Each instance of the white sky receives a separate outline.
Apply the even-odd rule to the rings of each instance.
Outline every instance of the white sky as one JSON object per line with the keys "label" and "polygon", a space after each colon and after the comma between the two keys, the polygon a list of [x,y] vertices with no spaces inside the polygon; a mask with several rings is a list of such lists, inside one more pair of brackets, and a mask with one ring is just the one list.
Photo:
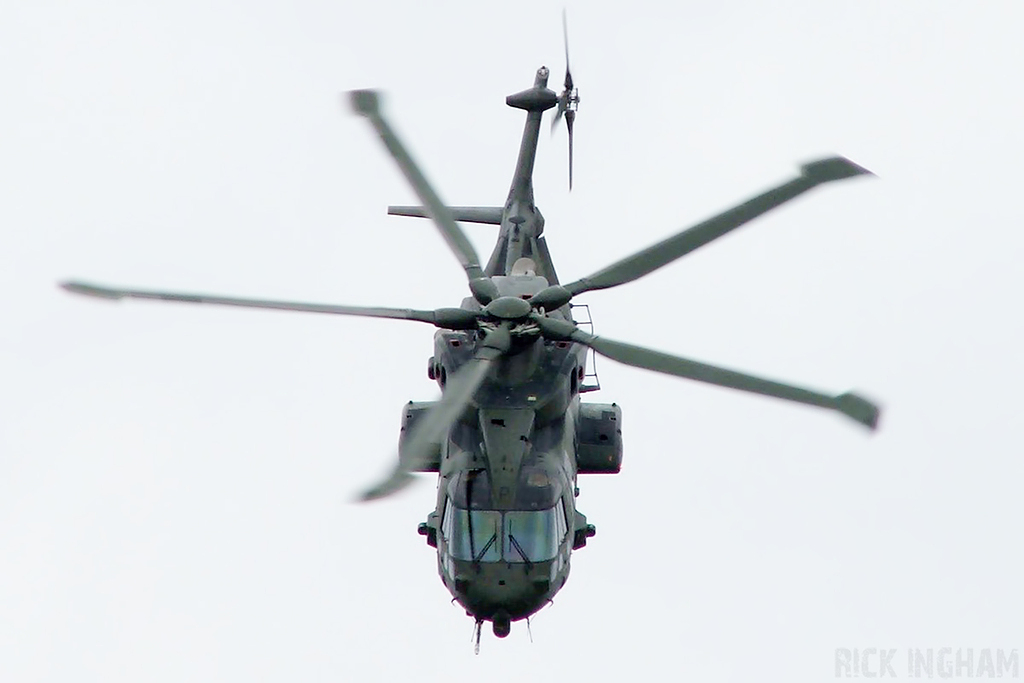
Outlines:
{"label": "white sky", "polygon": [[[414,531],[434,502],[429,480],[382,504],[349,503],[394,457],[401,405],[436,395],[424,372],[433,328],[396,322],[142,303],[112,304],[69,296],[54,284],[71,276],[111,284],[326,302],[430,308],[456,304],[467,293],[461,271],[429,223],[385,216],[385,206],[416,201],[367,124],[340,107],[339,93],[359,86],[385,89],[387,111],[447,202],[500,205],[507,191],[524,119],[503,97],[530,86],[537,66],[549,65],[556,90],[563,76],[560,7],[547,2],[441,3],[15,2],[0,23],[0,554],[0,681],[281,681],[637,678],[719,681],[819,681],[834,677],[834,648],[1024,647],[1021,533],[1022,256],[1024,4],[989,2],[577,3],[568,5],[574,73],[580,92],[574,192],[566,193],[565,138],[542,136],[536,172],[537,197],[559,274],[573,280],[790,176],[801,161],[841,152],[881,176],[824,187],[641,282],[587,296],[600,334],[837,392],[856,387],[885,405],[881,430],[873,436],[834,415],[598,362],[603,390],[589,397],[623,406],[626,452],[620,476],[582,479],[580,507],[599,528],[554,604],[502,642],[485,633],[480,657],[471,654],[472,621],[448,601],[431,551]],[[472,225],[466,229],[486,259],[495,231]]]}

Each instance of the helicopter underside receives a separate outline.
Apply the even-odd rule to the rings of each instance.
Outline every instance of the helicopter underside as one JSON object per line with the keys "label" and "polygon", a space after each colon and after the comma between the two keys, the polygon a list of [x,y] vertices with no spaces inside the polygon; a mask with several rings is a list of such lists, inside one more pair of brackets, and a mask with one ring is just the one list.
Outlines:
{"label": "helicopter underside", "polygon": [[504,619],[515,621],[525,619],[538,611],[547,604],[565,583],[569,572],[568,551],[555,560],[534,563],[530,566],[503,562],[479,562],[456,560],[439,552],[438,565],[442,578],[455,599],[465,608],[468,615],[476,619],[500,623]]}

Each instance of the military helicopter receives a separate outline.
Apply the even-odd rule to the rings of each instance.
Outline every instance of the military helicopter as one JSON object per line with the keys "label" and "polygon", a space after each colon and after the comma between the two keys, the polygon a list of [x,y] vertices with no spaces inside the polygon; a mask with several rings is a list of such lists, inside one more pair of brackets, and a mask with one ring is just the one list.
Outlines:
{"label": "military helicopter", "polygon": [[[819,185],[870,173],[842,156],[805,163],[795,177],[713,217],[582,278],[561,285],[543,234],[544,219],[534,202],[532,175],[544,112],[555,108],[553,126],[564,119],[569,141],[569,184],[571,190],[573,127],[580,99],[571,74],[566,46],[566,72],[561,94],[548,89],[549,69],[538,68],[532,87],[507,97],[506,105],[526,112],[526,123],[507,201],[501,208],[444,205],[381,112],[379,95],[369,89],[348,93],[354,112],[368,119],[422,202],[421,206],[391,206],[388,214],[430,218],[465,271],[470,294],[459,307],[430,310],[317,304],[106,287],[75,281],[61,284],[70,292],[110,299],[134,298],[410,320],[436,325],[433,354],[426,369],[443,391],[439,401],[410,403],[404,409],[397,460],[385,479],[362,493],[362,500],[382,498],[403,489],[418,471],[438,474],[436,506],[417,530],[437,552],[438,571],[445,586],[474,620],[477,649],[483,621],[490,621],[496,637],[508,636],[512,622],[527,619],[553,599],[568,579],[571,552],[583,548],[596,529],[576,507],[578,474],[617,474],[622,462],[622,414],[619,405],[581,401],[581,395],[599,387],[588,383],[588,355],[596,354],[627,365],[837,411],[872,430],[877,426],[879,407],[855,393],[831,395],[596,336],[574,318],[572,301],[577,295],[629,283],[660,268]],[[494,250],[484,267],[458,223],[462,221],[501,226]]]}

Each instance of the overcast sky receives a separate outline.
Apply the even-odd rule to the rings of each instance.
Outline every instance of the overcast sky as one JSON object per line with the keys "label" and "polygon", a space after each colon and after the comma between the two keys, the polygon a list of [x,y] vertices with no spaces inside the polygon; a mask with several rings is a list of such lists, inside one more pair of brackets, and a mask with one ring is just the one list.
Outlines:
{"label": "overcast sky", "polygon": [[[364,506],[350,502],[394,458],[402,403],[437,395],[425,373],[433,329],[401,322],[74,298],[55,287],[61,279],[272,298],[424,308],[455,305],[467,294],[462,272],[429,222],[385,216],[385,205],[416,200],[368,125],[341,107],[340,93],[359,86],[384,89],[387,112],[447,202],[501,205],[510,182],[524,116],[503,103],[547,64],[556,90],[564,74],[560,5],[529,1],[492,6],[474,2],[13,2],[0,27],[0,680],[45,682],[436,680],[575,680],[820,681],[833,678],[835,648],[1024,648],[1021,531],[1024,227],[1020,197],[1024,151],[1024,6],[1019,1],[569,3],[572,70],[582,99],[576,125],[574,191],[567,193],[565,137],[542,135],[536,170],[537,199],[559,275],[573,280],[791,176],[799,163],[839,152],[879,174],[823,187],[640,282],[586,296],[599,334],[836,392],[857,388],[884,405],[881,429],[874,436],[838,415],[598,362],[602,390],[586,398],[622,405],[626,447],[620,476],[581,478],[579,507],[598,528],[554,603],[502,642],[485,633],[480,656],[471,654],[472,621],[450,599],[417,527],[435,502],[429,477],[396,498]],[[496,235],[491,226],[465,228],[485,259]]]}

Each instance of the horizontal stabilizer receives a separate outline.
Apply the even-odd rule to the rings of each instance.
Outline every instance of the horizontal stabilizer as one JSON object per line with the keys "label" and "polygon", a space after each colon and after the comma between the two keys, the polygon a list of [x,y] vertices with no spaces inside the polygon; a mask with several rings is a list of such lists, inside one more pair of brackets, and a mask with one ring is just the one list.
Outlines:
{"label": "horizontal stabilizer", "polygon": [[[501,225],[502,207],[448,207],[450,213],[456,221]],[[388,206],[388,215],[429,218],[424,206]]]}

